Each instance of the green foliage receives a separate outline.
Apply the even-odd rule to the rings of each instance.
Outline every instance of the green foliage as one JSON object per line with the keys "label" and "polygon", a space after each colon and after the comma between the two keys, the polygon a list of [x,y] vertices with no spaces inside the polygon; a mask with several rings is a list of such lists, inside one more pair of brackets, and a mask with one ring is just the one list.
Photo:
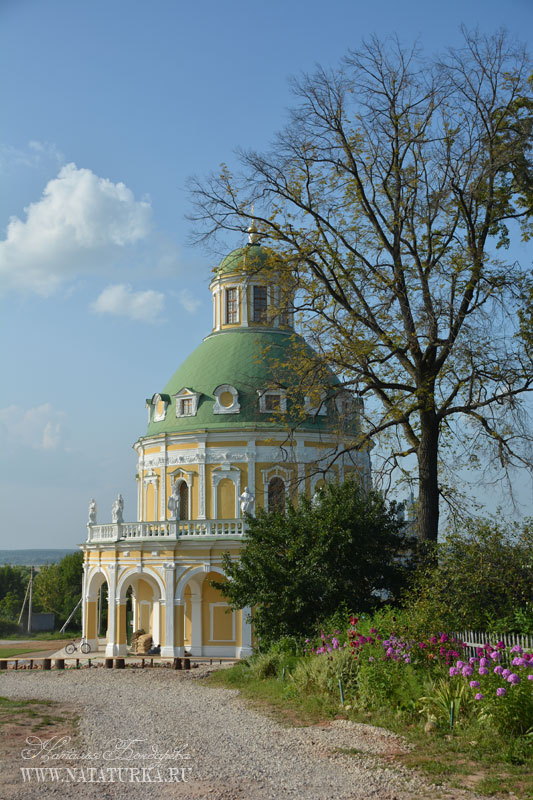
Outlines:
{"label": "green foliage", "polygon": [[4,565],[0,567],[0,620],[15,622],[17,619],[23,603],[29,576],[29,570],[27,567]]}
{"label": "green foliage", "polygon": [[[65,622],[81,597],[82,585],[83,552],[67,554],[58,564],[50,564],[42,568],[35,579],[35,597],[45,612],[52,612],[56,614],[58,621]],[[78,611],[71,622],[71,626],[79,625],[81,611]]]}
{"label": "green foliage", "polygon": [[533,617],[531,599],[531,586],[533,582],[533,522],[529,520],[519,525],[509,525],[491,520],[470,520],[461,530],[450,533],[442,544],[437,547],[437,560],[433,559],[420,566],[414,577],[412,589],[404,599],[408,614],[411,633],[420,635],[446,629],[533,633]]}
{"label": "green foliage", "polygon": [[246,548],[238,561],[233,561],[229,554],[225,555],[223,565],[230,581],[213,583],[236,608],[255,607],[254,626],[263,646],[282,636],[301,636],[314,629],[321,619],[333,614],[341,603],[367,611],[380,605],[379,593],[398,593],[403,584],[404,570],[397,559],[405,545],[403,526],[392,507],[386,504],[381,495],[373,491],[364,492],[353,480],[340,485],[328,484],[318,505],[302,497],[297,510],[290,505],[286,513],[258,511],[256,518],[250,517]]}

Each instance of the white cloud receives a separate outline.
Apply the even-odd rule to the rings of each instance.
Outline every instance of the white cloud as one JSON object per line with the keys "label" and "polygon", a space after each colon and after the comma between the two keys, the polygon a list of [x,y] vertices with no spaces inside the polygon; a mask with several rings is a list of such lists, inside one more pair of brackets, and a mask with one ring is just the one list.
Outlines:
{"label": "white cloud", "polygon": [[45,163],[56,162],[63,163],[65,159],[63,155],[54,144],[33,140],[28,143],[27,148],[19,148],[5,144],[0,144],[0,171],[7,172],[11,169],[19,167],[36,168],[42,167]]}
{"label": "white cloud", "polygon": [[155,323],[160,322],[164,304],[164,294],[153,290],[133,292],[131,285],[119,284],[106,287],[91,306],[91,310],[98,313],[109,313],[122,316],[126,316],[132,319]]}
{"label": "white cloud", "polygon": [[186,311],[190,313],[194,313],[198,307],[202,305],[201,301],[193,296],[191,292],[187,289],[183,289],[178,292],[178,298],[180,303]]}
{"label": "white cloud", "polygon": [[79,169],[72,162],[61,168],[57,176],[47,184],[40,200],[25,208],[26,221],[13,216],[8,224],[6,238],[0,242],[0,279],[3,287],[32,291],[48,297],[63,284],[81,274],[106,272],[114,266],[122,249],[146,238],[151,230],[151,207],[148,201],[136,201],[132,192],[124,183],[114,183],[108,179],[98,177],[89,169]]}
{"label": "white cloud", "polygon": [[13,405],[0,409],[0,440],[5,448],[16,446],[27,447],[38,450],[55,450],[64,446],[64,440],[65,436],[62,424],[64,413],[54,410],[50,403],[46,403],[26,410],[20,406]]}

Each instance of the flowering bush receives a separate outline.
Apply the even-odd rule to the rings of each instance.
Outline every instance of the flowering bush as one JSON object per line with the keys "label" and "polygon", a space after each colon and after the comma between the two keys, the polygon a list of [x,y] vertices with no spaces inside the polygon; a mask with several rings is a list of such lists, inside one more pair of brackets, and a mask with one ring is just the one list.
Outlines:
{"label": "flowering bush", "polygon": [[[523,652],[519,644],[508,649],[501,641],[494,646],[488,643],[482,648],[478,648],[478,657],[470,659],[472,669],[477,675],[476,679],[469,682],[470,689],[475,692],[474,698],[479,704],[479,715],[481,719],[488,720],[503,733],[511,733],[517,735],[525,733],[533,726],[533,654]],[[459,667],[462,662],[458,661],[449,671],[450,677],[459,681],[465,681],[465,668]],[[498,661],[511,664],[510,668],[504,668]]]}

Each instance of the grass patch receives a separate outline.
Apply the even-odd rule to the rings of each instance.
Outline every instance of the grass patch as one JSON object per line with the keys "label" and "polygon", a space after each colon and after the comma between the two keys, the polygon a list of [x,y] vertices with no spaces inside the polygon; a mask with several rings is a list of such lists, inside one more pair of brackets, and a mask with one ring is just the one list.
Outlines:
{"label": "grass patch", "polygon": [[37,700],[13,700],[0,696],[0,726],[11,725],[29,725],[32,732],[59,725],[64,726],[73,726],[77,720],[77,714],[70,711],[58,713],[52,713],[61,705],[53,701]]}
{"label": "grass patch", "polygon": [[[402,736],[415,747],[411,752],[395,754],[393,760],[420,773],[433,783],[446,784],[487,795],[512,793],[521,800],[533,800],[533,737],[510,739],[501,736],[489,725],[479,722],[455,726],[452,734],[445,726],[428,735],[424,730],[425,720],[414,710],[381,709],[370,712],[354,709],[347,711],[339,706],[337,694],[305,692],[298,692],[291,679],[290,670],[286,669],[286,681],[281,680],[282,662],[278,667],[277,673],[268,677],[256,677],[253,659],[251,663],[243,662],[232,667],[212,673],[206,681],[208,685],[237,689],[252,707],[287,725],[303,726],[338,717],[386,728]],[[361,755],[355,747],[338,751],[357,758]]]}

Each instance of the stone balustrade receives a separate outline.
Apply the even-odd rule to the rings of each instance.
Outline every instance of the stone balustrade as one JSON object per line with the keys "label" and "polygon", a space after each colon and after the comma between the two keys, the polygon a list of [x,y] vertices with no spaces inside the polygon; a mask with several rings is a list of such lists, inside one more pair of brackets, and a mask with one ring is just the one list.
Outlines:
{"label": "stone balustrade", "polygon": [[97,542],[113,542],[121,540],[174,539],[189,537],[244,537],[246,530],[246,525],[243,519],[217,519],[213,520],[189,520],[142,522],[128,522],[104,524],[88,524],[88,543]]}

